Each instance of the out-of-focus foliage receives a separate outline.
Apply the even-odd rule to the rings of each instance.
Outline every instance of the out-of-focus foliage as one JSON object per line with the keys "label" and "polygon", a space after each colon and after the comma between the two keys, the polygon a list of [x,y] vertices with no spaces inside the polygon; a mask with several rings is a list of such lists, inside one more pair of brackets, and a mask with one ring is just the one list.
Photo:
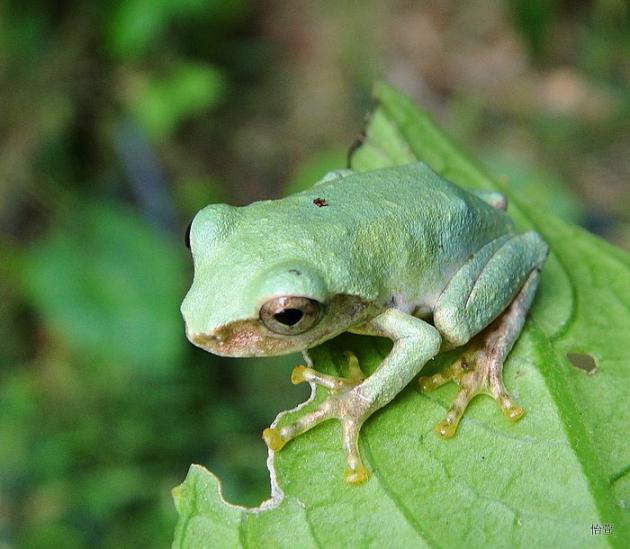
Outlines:
{"label": "out-of-focus foliage", "polygon": [[131,101],[131,109],[140,125],[149,137],[156,140],[172,133],[178,123],[215,105],[222,94],[222,77],[219,71],[210,66],[204,65],[180,64],[167,78],[153,79],[143,84],[133,97]]}
{"label": "out-of-focus foliage", "polygon": [[175,248],[172,238],[114,206],[83,203],[78,211],[73,212],[71,222],[50,233],[24,254],[24,268],[19,272],[26,296],[37,308],[44,323],[63,335],[72,352],[82,357],[87,363],[106,362],[110,367],[142,369],[144,375],[158,378],[170,372],[181,361],[183,344],[180,319],[175,314],[187,279],[181,255]]}
{"label": "out-of-focus foliage", "polygon": [[193,270],[182,237],[192,214],[211,201],[241,204],[304,188],[331,168],[343,167],[346,145],[355,138],[370,103],[371,81],[383,77],[411,95],[498,174],[531,195],[545,208],[584,224],[623,246],[630,247],[630,93],[630,12],[622,0],[591,3],[524,2],[489,3],[377,1],[355,3],[224,0],[115,0],[111,2],[9,0],[0,4],[0,463],[0,544],[19,547],[167,546],[177,518],[169,495],[193,462],[207,466],[223,479],[228,500],[254,505],[269,494],[261,431],[279,411],[303,399],[303,391],[288,384],[288,373],[298,359],[220,360],[189,345],[177,310]]}
{"label": "out-of-focus foliage", "polygon": [[314,155],[299,168],[294,174],[285,190],[286,194],[291,194],[299,192],[308,188],[321,179],[329,172],[344,166],[346,161],[345,155],[338,151],[324,151]]}

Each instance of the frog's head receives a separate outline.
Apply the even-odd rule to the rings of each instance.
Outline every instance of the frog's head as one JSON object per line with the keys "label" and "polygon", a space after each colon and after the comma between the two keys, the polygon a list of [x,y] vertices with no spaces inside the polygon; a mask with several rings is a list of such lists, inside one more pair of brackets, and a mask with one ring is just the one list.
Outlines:
{"label": "frog's head", "polygon": [[243,209],[218,204],[203,209],[194,219],[190,231],[190,245],[194,260],[195,270],[194,281],[181,307],[189,340],[201,348],[222,356],[263,356],[280,355],[303,350],[333,337],[365,319],[368,309],[367,303],[357,296],[334,293],[320,270],[311,262],[306,260],[299,242],[291,243],[291,237],[273,239],[256,225],[248,222]]}

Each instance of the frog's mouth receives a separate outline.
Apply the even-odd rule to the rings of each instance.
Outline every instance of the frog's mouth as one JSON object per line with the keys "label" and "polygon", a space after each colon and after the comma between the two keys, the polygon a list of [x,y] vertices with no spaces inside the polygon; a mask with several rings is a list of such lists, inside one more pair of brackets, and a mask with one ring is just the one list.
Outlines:
{"label": "frog's mouth", "polygon": [[312,329],[302,333],[291,335],[273,333],[257,318],[236,321],[225,324],[209,332],[192,333],[186,326],[186,335],[193,344],[216,355],[230,357],[254,357],[283,355],[302,351],[324,342],[347,330],[352,326],[362,323],[381,310],[358,296],[339,294],[327,305],[326,322],[320,322]]}
{"label": "frog's mouth", "polygon": [[218,356],[239,357],[272,356],[286,354],[304,349],[304,340],[289,336],[273,336],[257,319],[234,322],[220,327],[209,333],[187,333],[188,339],[195,345]]}

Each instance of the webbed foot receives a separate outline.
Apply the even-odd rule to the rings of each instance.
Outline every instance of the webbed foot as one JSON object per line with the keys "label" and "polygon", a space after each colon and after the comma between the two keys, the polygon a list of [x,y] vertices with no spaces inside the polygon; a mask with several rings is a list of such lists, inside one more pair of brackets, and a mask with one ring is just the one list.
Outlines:
{"label": "webbed foot", "polygon": [[421,391],[431,391],[450,381],[457,383],[460,388],[444,419],[435,426],[435,431],[444,438],[449,438],[455,435],[459,423],[470,401],[478,394],[486,394],[494,398],[507,419],[514,422],[519,420],[525,413],[522,407],[515,403],[503,384],[502,375],[503,364],[522,330],[527,312],[530,308],[539,279],[539,269],[535,269],[506,310],[492,323],[469,342],[469,346],[459,359],[442,371],[432,376],[419,377]]}
{"label": "webbed foot", "polygon": [[523,408],[517,405],[506,390],[502,380],[502,370],[503,362],[502,357],[496,357],[487,346],[475,347],[466,351],[458,360],[442,371],[430,376],[419,377],[419,383],[422,391],[432,391],[450,381],[457,383],[460,388],[444,419],[435,425],[435,431],[444,438],[449,438],[453,437],[469,403],[477,394],[486,394],[494,398],[507,419],[511,421],[518,421],[524,414]]}
{"label": "webbed foot", "polygon": [[274,451],[279,451],[289,441],[324,421],[330,419],[338,419],[342,425],[343,447],[347,462],[347,468],[344,475],[346,481],[353,484],[359,484],[368,479],[368,473],[361,460],[358,445],[358,440],[360,428],[371,412],[371,402],[356,389],[364,379],[357,358],[353,353],[347,352],[349,377],[343,378],[319,373],[315,370],[304,366],[298,366],[292,371],[291,379],[292,383],[310,382],[321,386],[329,391],[329,397],[311,412],[291,423],[278,428],[272,427],[265,429],[262,436],[268,447]]}

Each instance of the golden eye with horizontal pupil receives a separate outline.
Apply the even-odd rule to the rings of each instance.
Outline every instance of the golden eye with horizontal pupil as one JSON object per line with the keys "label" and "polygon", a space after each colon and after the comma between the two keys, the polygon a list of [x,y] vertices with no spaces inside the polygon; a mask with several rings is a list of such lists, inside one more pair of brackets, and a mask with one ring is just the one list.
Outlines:
{"label": "golden eye with horizontal pupil", "polygon": [[284,296],[271,299],[264,304],[260,310],[260,319],[268,329],[276,333],[284,335],[291,335],[300,334],[310,329],[319,321],[321,312],[321,306],[319,302],[305,297]]}

